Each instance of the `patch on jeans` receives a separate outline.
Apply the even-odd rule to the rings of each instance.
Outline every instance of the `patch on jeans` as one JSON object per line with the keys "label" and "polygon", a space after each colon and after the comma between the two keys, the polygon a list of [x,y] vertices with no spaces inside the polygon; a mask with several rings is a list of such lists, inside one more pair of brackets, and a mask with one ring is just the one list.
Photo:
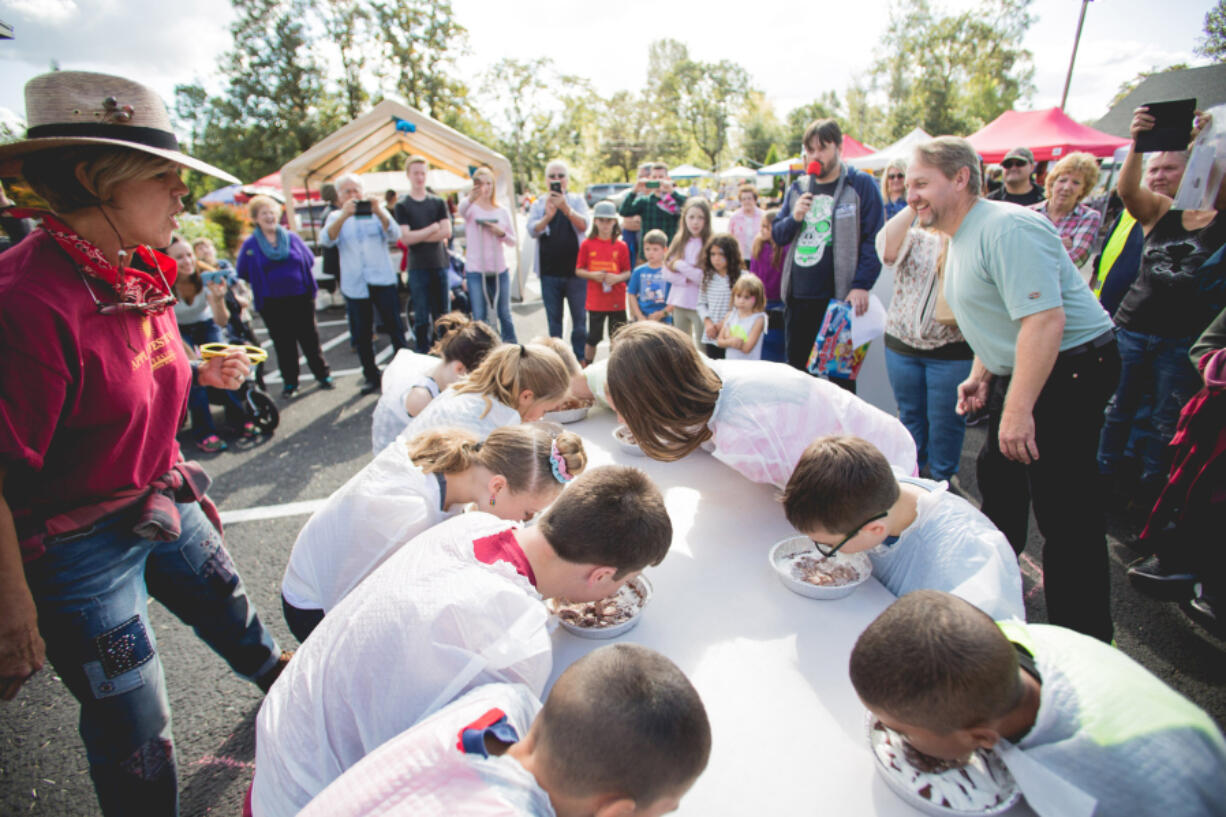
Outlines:
{"label": "patch on jeans", "polygon": [[236,576],[236,570],[231,558],[223,543],[220,535],[210,527],[208,535],[204,540],[185,547],[181,551],[184,558],[195,572],[202,578],[207,579],[216,576],[224,585],[232,582]]}
{"label": "patch on jeans", "polygon": [[139,667],[133,669],[112,678],[108,677],[100,661],[91,661],[83,664],[83,669],[92,691],[96,699],[102,699],[122,694],[142,687],[145,683]]}
{"label": "patch on jeans", "polygon": [[120,768],[127,774],[142,780],[150,781],[160,779],[174,770],[174,752],[172,740],[156,737],[141,746],[120,764]]}
{"label": "patch on jeans", "polygon": [[153,658],[154,651],[139,615],[135,615],[118,626],[96,637],[95,644],[101,667],[106,678],[112,679],[146,663]]}

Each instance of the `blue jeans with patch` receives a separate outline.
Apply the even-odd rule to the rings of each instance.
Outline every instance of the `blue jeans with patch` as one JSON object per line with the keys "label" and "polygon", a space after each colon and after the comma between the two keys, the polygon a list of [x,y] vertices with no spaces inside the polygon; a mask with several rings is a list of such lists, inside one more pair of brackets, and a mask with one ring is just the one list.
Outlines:
{"label": "blue jeans with patch", "polygon": [[149,595],[157,599],[225,659],[237,674],[253,680],[274,667],[281,651],[255,612],[221,537],[197,504],[179,504],[181,536],[173,542],[152,542],[131,533],[135,512],[120,512],[83,531],[47,540],[47,554],[26,565],[26,577],[38,608],[40,630],[46,643],[48,659],[81,706],[80,727],[98,799],[104,815],[176,815],[178,811],[177,774],[166,685],[147,610]]}
{"label": "blue jeans with patch", "polygon": [[933,480],[948,480],[958,472],[965,431],[965,418],[955,412],[958,385],[968,377],[972,366],[972,360],[948,360],[918,355],[907,355],[886,347],[885,354],[887,373],[899,410],[899,418],[915,440],[919,466],[927,466]]}

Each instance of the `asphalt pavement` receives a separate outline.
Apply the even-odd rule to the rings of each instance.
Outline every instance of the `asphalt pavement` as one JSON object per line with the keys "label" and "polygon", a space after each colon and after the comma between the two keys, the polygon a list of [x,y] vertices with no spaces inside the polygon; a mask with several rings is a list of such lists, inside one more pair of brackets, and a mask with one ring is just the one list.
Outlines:
{"label": "asphalt pavement", "polygon": [[[280,507],[325,498],[370,461],[370,424],[376,396],[360,397],[357,355],[349,348],[344,308],[333,307],[319,313],[320,332],[338,383],[332,392],[318,388],[305,370],[302,391],[294,399],[281,398],[279,382],[268,385],[281,411],[281,425],[271,436],[248,443],[232,439],[230,450],[213,455],[197,453],[186,431],[179,436],[187,457],[200,460],[214,480],[210,493],[226,517],[225,540],[258,611],[284,648],[296,646],[281,616],[279,586],[291,547],[306,517],[302,506]],[[172,705],[183,815],[238,815],[252,772],[254,718],[262,699],[258,688],[231,673],[226,664],[156,601],[149,606]],[[15,702],[0,703],[0,815],[45,815],[63,817],[99,814],[76,726],[78,708],[50,666],[26,683]],[[1226,722],[1226,645],[1190,623],[1175,606],[1140,597],[1127,584],[1123,566],[1136,557],[1126,544],[1132,532],[1126,523],[1111,521],[1113,608],[1119,647],[1211,713],[1220,725]],[[1045,621],[1039,537],[1032,521],[1030,540],[1022,560],[1028,618]],[[512,305],[520,340],[544,333],[545,323],[539,296],[530,289],[526,303]],[[981,427],[968,429],[959,484],[968,494],[975,495],[974,458],[985,436]],[[385,361],[391,353],[382,335],[376,345]],[[378,674],[380,666],[354,667],[354,671]]]}

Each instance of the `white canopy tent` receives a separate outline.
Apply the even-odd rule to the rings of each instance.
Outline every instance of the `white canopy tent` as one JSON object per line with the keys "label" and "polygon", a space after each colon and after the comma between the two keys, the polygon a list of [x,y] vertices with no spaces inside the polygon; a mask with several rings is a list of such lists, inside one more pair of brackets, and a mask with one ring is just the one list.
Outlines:
{"label": "white canopy tent", "polygon": [[796,158],[786,159],[760,168],[755,172],[759,175],[768,176],[778,176],[787,175],[792,171],[798,172],[803,169],[803,163],[801,157],[794,157]]}
{"label": "white canopy tent", "polygon": [[702,169],[692,165],[684,164],[678,167],[670,169],[669,174],[670,178],[675,179],[688,179],[708,177],[713,175],[710,171]]}
{"label": "white canopy tent", "polygon": [[[389,98],[334,132],[282,167],[280,173],[287,201],[293,188],[309,188],[330,181],[347,172],[362,173],[401,152],[422,155],[429,161],[432,169],[447,171],[451,176],[439,177],[440,185],[430,185],[442,194],[466,188],[455,186],[455,177],[464,183],[478,166],[487,165],[494,171],[496,196],[503,202],[514,202],[514,190],[510,163],[504,156],[396,99]],[[516,260],[513,273],[518,291],[522,298],[523,283]],[[388,189],[401,189],[394,183],[372,188],[366,185],[372,193]],[[516,228],[516,208],[508,207],[513,224]],[[299,229],[290,209],[291,229]],[[508,253],[508,266],[516,253]]]}
{"label": "white canopy tent", "polygon": [[[378,194],[390,189],[401,195],[409,191],[410,185],[406,174],[402,171],[381,171],[359,174],[368,194]],[[443,196],[455,192],[465,192],[472,187],[471,179],[461,177],[447,170],[436,168],[428,171],[426,184],[428,188]]]}
{"label": "white canopy tent", "polygon": [[876,172],[883,169],[893,160],[897,158],[909,160],[916,145],[930,140],[934,137],[917,127],[903,137],[887,147],[870,155],[846,160],[847,164],[860,170]]}
{"label": "white canopy tent", "polygon": [[718,178],[725,181],[751,178],[757,174],[757,171],[744,166],[733,166],[719,173]]}

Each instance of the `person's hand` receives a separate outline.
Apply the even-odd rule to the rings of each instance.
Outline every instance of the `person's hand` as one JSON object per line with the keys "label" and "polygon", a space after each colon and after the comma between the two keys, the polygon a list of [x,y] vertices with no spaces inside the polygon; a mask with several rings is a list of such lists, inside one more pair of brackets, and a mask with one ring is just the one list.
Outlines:
{"label": "person's hand", "polygon": [[350,199],[340,208],[344,218],[352,217],[356,211],[357,199]]}
{"label": "person's hand", "polygon": [[665,310],[658,310],[646,316],[647,320],[655,321],[659,322],[665,320],[667,314]]}
{"label": "person's hand", "polygon": [[813,200],[813,194],[809,193],[805,193],[799,197],[794,207],[792,215],[794,220],[800,222],[804,220],[811,207]]}
{"label": "person's hand", "polygon": [[1061,239],[1062,243],[1066,250],[1072,249],[1073,244],[1072,239],[1068,237],[1062,237]]}
{"label": "person's hand", "polygon": [[1035,435],[1035,423],[1031,412],[1012,411],[1006,408],[1002,413],[998,435],[1000,451],[1007,458],[1028,465],[1039,458]]}
{"label": "person's hand", "polygon": [[716,340],[718,336],[720,327],[708,318],[705,322],[705,335],[712,340]]}
{"label": "person's hand", "polygon": [[[1192,144],[1197,140],[1201,132],[1212,125],[1212,115],[1203,111],[1195,110],[1194,126],[1192,130],[1189,142],[1189,149],[1191,149]],[[3,191],[0,191],[1,196]]]}
{"label": "person's hand", "polygon": [[552,219],[557,212],[558,208],[558,198],[564,201],[564,197],[559,194],[551,193],[545,198],[544,219],[547,222]]}
{"label": "person's hand", "polygon": [[45,664],[45,644],[38,630],[36,607],[28,589],[23,586],[17,589],[5,589],[0,592],[0,700],[13,700],[23,683]]}
{"label": "person's hand", "polygon": [[565,194],[559,193],[551,192],[551,198],[556,197],[556,208],[565,215],[569,216],[571,213],[571,208]]}
{"label": "person's hand", "polygon": [[647,190],[646,185],[647,179],[643,177],[638,178],[632,192],[637,196],[641,196],[646,194]]}
{"label": "person's hand", "polygon": [[234,349],[224,356],[213,357],[203,362],[198,369],[197,378],[199,384],[227,390],[234,390],[240,387],[250,371],[250,364],[245,352],[240,349]]}
{"label": "person's hand", "polygon": [[206,299],[212,302],[224,300],[226,289],[226,284],[220,280],[212,283],[206,284],[205,288],[206,292]]}
{"label": "person's hand", "polygon": [[672,193],[675,188],[674,182],[669,178],[665,178],[661,180],[660,190],[662,195],[667,195]]}
{"label": "person's hand", "polygon": [[956,413],[960,415],[965,415],[983,409],[986,404],[988,395],[988,383],[983,380],[969,378],[958,385]]}
{"label": "person's hand", "polygon": [[505,236],[506,232],[497,225],[495,224],[485,224],[484,226],[496,236],[496,237],[501,238]]}
{"label": "person's hand", "polygon": [[865,314],[869,305],[869,294],[867,290],[861,289],[852,289],[848,292],[847,299],[848,303],[853,307],[855,316],[861,316]]}
{"label": "person's hand", "polygon": [[1151,130],[1155,124],[1155,118],[1148,112],[1148,107],[1142,106],[1135,109],[1130,126],[1130,135],[1134,142],[1140,133]]}

